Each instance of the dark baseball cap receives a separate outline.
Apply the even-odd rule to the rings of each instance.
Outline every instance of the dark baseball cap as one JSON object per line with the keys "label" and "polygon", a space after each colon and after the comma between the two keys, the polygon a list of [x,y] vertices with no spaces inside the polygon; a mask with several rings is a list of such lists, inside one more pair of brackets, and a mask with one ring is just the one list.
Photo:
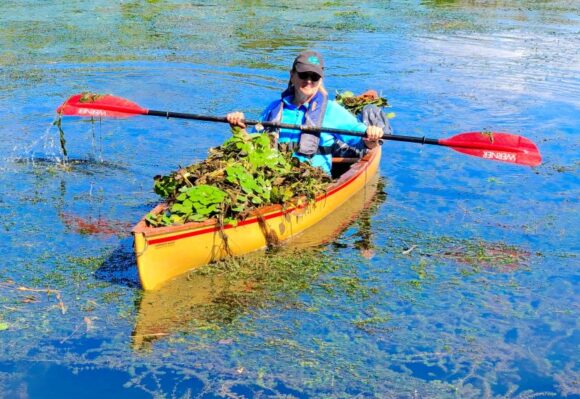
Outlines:
{"label": "dark baseball cap", "polygon": [[295,59],[293,65],[293,70],[296,70],[298,72],[313,72],[323,77],[324,75],[323,71],[324,67],[324,63],[322,57],[317,51],[308,50],[300,53]]}

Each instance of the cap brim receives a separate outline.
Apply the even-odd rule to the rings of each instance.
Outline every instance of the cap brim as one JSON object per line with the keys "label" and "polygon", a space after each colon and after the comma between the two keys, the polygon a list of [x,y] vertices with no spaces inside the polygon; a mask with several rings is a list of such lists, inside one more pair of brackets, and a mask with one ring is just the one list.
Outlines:
{"label": "cap brim", "polygon": [[296,71],[301,73],[304,72],[313,72],[317,74],[322,77],[324,76],[323,69],[319,66],[314,65],[310,64],[297,63],[295,66]]}

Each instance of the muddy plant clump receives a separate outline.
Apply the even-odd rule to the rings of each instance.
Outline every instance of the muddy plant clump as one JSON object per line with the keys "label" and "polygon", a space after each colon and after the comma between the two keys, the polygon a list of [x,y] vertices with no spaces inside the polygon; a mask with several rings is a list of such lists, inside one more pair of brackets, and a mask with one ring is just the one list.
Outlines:
{"label": "muddy plant clump", "polygon": [[211,149],[207,159],[176,171],[166,176],[155,176],[154,190],[168,203],[167,209],[159,214],[150,213],[145,217],[148,224],[155,227],[192,222],[201,222],[215,217],[220,224],[235,224],[248,216],[258,207],[271,204],[281,204],[285,206],[299,206],[312,201],[319,195],[324,193],[332,179],[319,168],[315,168],[292,157],[292,151],[277,150],[274,146],[274,137],[268,134],[248,134],[240,129],[233,129],[233,136],[222,145]]}
{"label": "muddy plant clump", "polygon": [[[68,153],[66,148],[66,144],[65,133],[62,127],[62,114],[58,113],[53,125],[57,127],[59,134],[60,144],[63,155],[63,160],[65,164],[68,158]],[[100,94],[89,92],[83,92],[79,100],[80,103],[93,103],[101,99],[107,95],[105,94]]]}
{"label": "muddy plant clump", "polygon": [[79,100],[80,103],[93,103],[101,99],[107,95],[105,94],[100,94],[89,92],[83,92],[80,97]]}
{"label": "muddy plant clump", "polygon": [[353,92],[349,91],[340,92],[336,94],[336,101],[345,108],[355,115],[359,115],[364,107],[371,104],[380,108],[389,107],[388,101],[385,97],[380,97],[375,90],[370,90],[357,96],[355,96]]}

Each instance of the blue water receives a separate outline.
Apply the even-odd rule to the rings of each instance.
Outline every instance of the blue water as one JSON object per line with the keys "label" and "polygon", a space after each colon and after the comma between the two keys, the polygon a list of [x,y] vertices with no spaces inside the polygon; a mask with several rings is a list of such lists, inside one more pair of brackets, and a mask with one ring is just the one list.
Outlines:
{"label": "blue water", "polygon": [[[302,398],[481,398],[580,397],[579,374],[578,162],[580,113],[580,20],[577,6],[571,1],[471,2],[467,1],[215,2],[156,1],[46,2],[5,0],[0,7],[0,214],[0,398],[70,398],[76,397],[171,398],[291,397]],[[150,301],[178,308],[171,295],[150,296],[139,290],[129,229],[157,202],[151,178],[204,158],[208,149],[229,137],[227,125],[143,117],[93,122],[71,118],[63,120],[69,166],[63,167],[58,132],[52,125],[56,108],[70,95],[86,90],[123,96],[147,108],[214,115],[240,109],[254,119],[287,83],[289,65],[298,50],[315,47],[326,57],[328,91],[376,89],[389,99],[396,133],[437,138],[486,129],[522,135],[535,142],[543,155],[542,166],[531,168],[473,158],[445,148],[386,142],[381,167],[386,197],[321,251],[339,265],[314,277],[299,291],[281,292],[278,299],[247,308],[231,309],[230,320],[216,319],[200,304],[187,305],[192,313],[176,313],[143,336],[140,325]],[[100,226],[100,231],[86,230],[82,222]]]}

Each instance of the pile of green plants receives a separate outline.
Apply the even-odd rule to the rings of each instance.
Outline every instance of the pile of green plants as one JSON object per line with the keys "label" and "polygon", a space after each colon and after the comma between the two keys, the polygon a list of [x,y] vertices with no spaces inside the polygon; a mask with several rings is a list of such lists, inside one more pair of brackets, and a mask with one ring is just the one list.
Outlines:
{"label": "pile of green plants", "polygon": [[166,176],[155,176],[154,191],[168,203],[167,209],[159,214],[150,213],[145,217],[148,224],[155,227],[194,222],[201,222],[215,217],[221,225],[234,224],[248,216],[252,211],[261,206],[271,204],[281,204],[285,206],[300,205],[305,202],[312,201],[319,195],[324,193],[326,188],[331,181],[330,177],[319,168],[313,167],[292,157],[292,152],[279,150],[274,145],[274,137],[268,134],[249,134],[238,128],[234,128],[232,137],[218,147],[211,149],[207,159],[176,171]]}
{"label": "pile of green plants", "polygon": [[[211,149],[207,159],[183,168],[168,175],[155,177],[154,190],[169,204],[162,213],[156,214],[150,213],[145,217],[148,224],[155,227],[166,226],[191,222],[201,222],[215,217],[221,225],[234,224],[244,219],[260,206],[278,204],[286,206],[294,206],[313,201],[318,195],[323,194],[332,179],[319,168],[316,168],[293,157],[293,153],[282,148],[275,148],[273,135],[265,134],[249,134],[238,128],[232,128],[233,134],[223,145]],[[365,105],[372,104],[382,107],[388,106],[387,99],[381,97],[374,91],[369,91],[358,96],[346,91],[336,95],[337,101],[355,115],[359,114]],[[93,99],[87,95],[87,101]]]}

